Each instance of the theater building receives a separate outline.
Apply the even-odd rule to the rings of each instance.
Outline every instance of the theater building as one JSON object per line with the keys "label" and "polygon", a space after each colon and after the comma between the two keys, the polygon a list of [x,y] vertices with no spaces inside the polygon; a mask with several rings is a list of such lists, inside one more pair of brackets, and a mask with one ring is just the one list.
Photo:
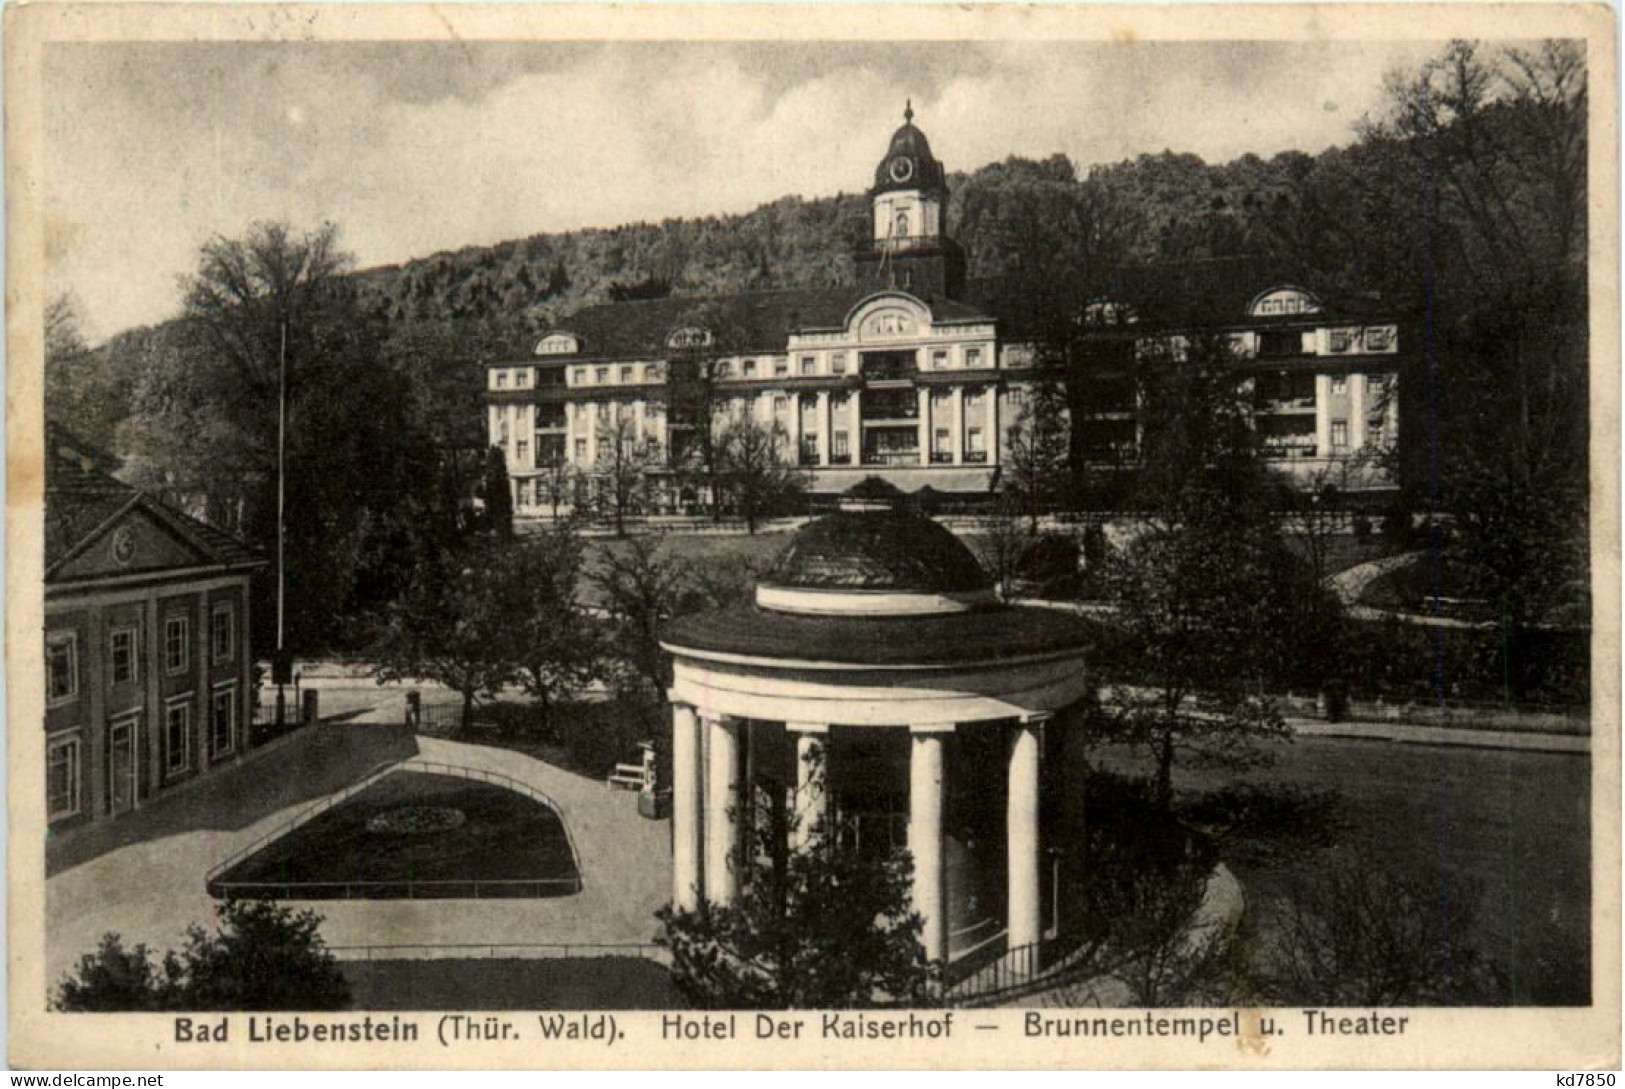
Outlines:
{"label": "theater building", "polygon": [[839,510],[799,529],[756,588],[754,605],[683,617],[663,632],[663,646],[673,657],[673,902],[680,907],[731,902],[749,876],[747,827],[784,828],[792,846],[804,845],[818,827],[862,851],[907,848],[913,860],[913,904],[925,921],[923,943],[930,958],[953,960],[1002,942],[1006,948],[1037,947],[1054,924],[1041,830],[1045,808],[1081,806],[1083,783],[1066,780],[1083,762],[1060,754],[1082,737],[1070,713],[1086,692],[1084,633],[1068,613],[1000,604],[976,558],[947,529],[925,517],[877,507]]}
{"label": "theater building", "polygon": [[246,747],[251,698],[250,575],[264,563],[239,541],[112,478],[110,460],[55,425],[47,425],[45,518],[45,771],[48,824],[53,833],[134,810],[164,792],[239,758]]}
{"label": "theater building", "polygon": [[[592,495],[630,447],[639,451],[645,509],[668,512],[706,499],[684,483],[682,469],[695,455],[697,414],[709,414],[714,426],[747,415],[778,434],[783,460],[799,467],[813,495],[837,496],[867,476],[880,476],[901,489],[983,499],[998,488],[1036,358],[1028,304],[1003,281],[967,281],[965,254],[949,233],[947,174],[909,110],[872,177],[870,227],[850,286],[617,302],[583,308],[528,346],[526,353],[487,365],[488,440],[505,451],[518,514],[541,514]],[[1106,277],[1089,311],[1102,316],[1086,370],[1070,375],[1077,458],[1101,465],[1133,463],[1139,426],[1133,367],[1136,354],[1200,330],[1228,333],[1239,365],[1255,373],[1252,395],[1268,455],[1296,478],[1351,465],[1353,488],[1392,488],[1377,455],[1396,440],[1403,337],[1397,321],[1385,313],[1335,314],[1308,292],[1273,280],[1268,269],[1243,261],[1117,271]],[[702,380],[708,393],[698,409],[681,393]]]}

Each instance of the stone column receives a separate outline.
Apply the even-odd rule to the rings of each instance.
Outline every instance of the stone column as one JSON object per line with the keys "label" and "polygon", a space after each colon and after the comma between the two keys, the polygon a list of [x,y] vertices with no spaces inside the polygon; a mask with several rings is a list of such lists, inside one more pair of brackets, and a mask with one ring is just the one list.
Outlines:
{"label": "stone column", "polygon": [[1348,384],[1350,400],[1349,421],[1349,440],[1351,452],[1357,453],[1363,449],[1366,444],[1367,431],[1366,410],[1367,376],[1362,373],[1353,373],[1348,376]]}
{"label": "stone column", "polygon": [[701,773],[699,720],[692,706],[674,701],[672,705],[673,727],[672,763],[673,905],[680,910],[695,910],[701,895],[701,859],[703,848],[701,836],[701,809],[704,782]]}
{"label": "stone column", "polygon": [[1331,375],[1318,373],[1315,377],[1316,458],[1327,458],[1331,452],[1330,429],[1330,419]]}
{"label": "stone column", "polygon": [[957,466],[963,464],[964,442],[964,385],[954,385],[952,392],[951,426],[952,430],[951,439],[952,463]]}
{"label": "stone column", "polygon": [[984,388],[987,408],[985,447],[987,451],[987,465],[1002,465],[1002,438],[999,431],[999,397],[997,385],[991,383]]}
{"label": "stone column", "polygon": [[850,416],[849,439],[849,466],[858,467],[864,464],[864,428],[861,407],[861,390],[854,387],[847,400],[847,406]]}
{"label": "stone column", "polygon": [[1040,871],[1039,794],[1043,717],[1033,716],[1022,721],[1013,737],[1008,766],[1007,847],[1008,869],[1008,947],[1012,949],[1038,942],[1042,935]]}
{"label": "stone column", "polygon": [[911,728],[910,805],[908,844],[913,862],[913,906],[925,920],[922,938],[927,957],[935,962],[947,956],[947,929],[944,863],[945,856],[942,823],[944,807],[944,742],[952,726],[917,727]]}
{"label": "stone column", "polygon": [[786,397],[791,417],[788,430],[790,447],[787,460],[790,465],[799,466],[801,461],[802,431],[802,395],[798,392],[790,391]]}
{"label": "stone column", "polygon": [[726,904],[734,900],[738,888],[737,859],[741,842],[739,818],[740,764],[741,751],[738,723],[718,717],[705,719],[705,730],[708,736],[705,813],[705,852],[703,873],[705,898],[713,903]]}
{"label": "stone column", "polygon": [[917,426],[918,446],[918,460],[920,465],[927,466],[931,463],[930,453],[931,447],[931,429],[930,392],[927,387],[922,386],[917,388],[917,404],[918,422]]}
{"label": "stone column", "polygon": [[830,465],[830,455],[832,439],[832,422],[830,408],[830,396],[827,390],[817,391],[818,464],[821,468]]}
{"label": "stone column", "polygon": [[794,823],[790,836],[792,849],[805,849],[811,841],[815,828],[828,819],[827,796],[828,749],[826,743],[829,728],[827,724],[786,722],[786,730],[796,736],[797,774],[795,794]]}

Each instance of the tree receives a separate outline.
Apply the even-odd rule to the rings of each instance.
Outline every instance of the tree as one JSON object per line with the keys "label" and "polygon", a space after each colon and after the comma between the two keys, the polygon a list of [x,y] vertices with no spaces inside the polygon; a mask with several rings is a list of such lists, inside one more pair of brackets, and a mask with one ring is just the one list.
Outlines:
{"label": "tree", "polygon": [[789,438],[782,427],[764,425],[747,415],[731,420],[717,439],[720,488],[745,518],[749,534],[754,534],[761,515],[784,509],[803,491],[805,478],[791,459],[784,457]]}
{"label": "tree", "polygon": [[1040,516],[1068,499],[1074,478],[1069,459],[1069,442],[1062,385],[1041,377],[1023,399],[1007,438],[1001,486],[1012,506],[1027,518],[1029,533],[1036,535]]}
{"label": "tree", "polygon": [[491,534],[499,540],[510,540],[513,536],[513,499],[504,451],[501,446],[493,445],[487,449],[481,492],[485,505],[485,520]]}
{"label": "tree", "polygon": [[126,950],[120,935],[110,932],[104,934],[96,951],[82,955],[76,975],[65,977],[60,981],[52,1006],[58,1010],[78,1012],[120,1012],[162,1010],[169,1007],[169,995],[174,983],[154,964],[148,947],[140,943]]}
{"label": "tree", "polygon": [[227,901],[217,906],[218,932],[212,936],[196,925],[189,927],[187,941],[181,950],[168,952],[156,966],[144,944],[126,950],[117,934],[105,934],[96,953],[83,956],[77,976],[62,979],[52,1006],[57,1010],[103,1012],[141,1010],[272,1011],[346,1009],[351,998],[348,983],[319,934],[320,916],[308,910],[295,911],[268,901]]}
{"label": "tree", "polygon": [[506,582],[516,599],[514,622],[506,629],[506,645],[513,661],[516,681],[540,704],[544,726],[549,722],[551,706],[561,697],[577,691],[597,675],[600,652],[600,626],[579,604],[576,597],[583,578],[584,551],[573,523],[563,523],[529,534],[500,551],[492,578]]}
{"label": "tree", "polygon": [[905,850],[870,858],[840,843],[825,819],[808,830],[808,843],[798,850],[783,849],[790,822],[781,803],[754,806],[754,811],[776,815],[749,832],[750,842],[737,900],[725,906],[706,902],[693,912],[668,906],[657,913],[666,930],[657,940],[672,952],[674,982],[686,1000],[698,1008],[834,1009],[897,1005],[923,1006],[937,1002],[939,970],[927,960],[921,938],[924,922],[911,905],[912,865]]}
{"label": "tree", "polygon": [[686,334],[671,348],[668,363],[669,386],[668,427],[671,437],[671,464],[680,479],[708,497],[713,520],[720,520],[724,449],[720,440],[725,399],[719,384],[728,377],[730,358],[750,348],[751,335],[719,302],[707,300],[685,310],[676,323]]}
{"label": "tree", "polygon": [[[185,316],[157,337],[140,377],[123,445],[143,464],[162,467],[167,485],[180,492],[202,493],[205,517],[231,527],[269,554],[276,550],[279,466],[285,475],[287,645],[311,650],[346,644],[349,619],[395,593],[407,575],[398,542],[423,524],[422,490],[439,478],[438,453],[416,414],[419,398],[402,395],[403,384],[380,355],[381,327],[356,303],[354,282],[343,275],[349,264],[330,225],[303,234],[280,224],[256,224],[240,239],[215,238],[201,249],[198,268],[185,285]],[[269,578],[260,585],[259,615],[273,615]],[[279,443],[279,401],[286,390],[286,443]]]}
{"label": "tree", "polygon": [[536,479],[538,488],[542,489],[555,520],[559,519],[561,506],[574,496],[578,480],[576,472],[562,454],[547,457],[541,467],[543,471]]}
{"label": "tree", "polygon": [[1517,685],[1526,637],[1540,624],[1568,621],[1588,605],[1588,426],[1587,177],[1588,79],[1583,46],[1553,39],[1524,47],[1491,48],[1459,40],[1415,68],[1393,72],[1386,83],[1386,110],[1361,129],[1357,145],[1321,157],[1295,181],[1291,201],[1272,219],[1291,228],[1279,248],[1305,265],[1301,279],[1333,302],[1356,310],[1369,292],[1414,303],[1418,328],[1426,321],[1426,365],[1402,376],[1403,396],[1433,403],[1434,412],[1416,415],[1400,452],[1411,504],[1450,515],[1457,535],[1439,570],[1489,602],[1501,619],[1506,671]]}
{"label": "tree", "polygon": [[616,537],[625,537],[625,518],[639,509],[647,484],[647,471],[659,464],[658,444],[654,439],[641,436],[637,420],[618,414],[607,428],[600,427],[594,471],[600,482],[600,502],[611,518]]}
{"label": "tree", "polygon": [[1273,487],[1248,418],[1242,375],[1232,366],[1229,343],[1220,337],[1192,337],[1150,354],[1141,364],[1144,443],[1135,495],[1143,513],[1143,532],[1112,559],[1106,576],[1138,687],[1120,686],[1113,699],[1117,735],[1149,753],[1155,765],[1156,798],[1166,808],[1172,801],[1172,769],[1177,753],[1225,766],[1242,766],[1268,758],[1263,744],[1291,736],[1268,695],[1272,683],[1301,661],[1325,663],[1336,607],[1326,592],[1315,585],[1282,540],[1272,512]]}
{"label": "tree", "polygon": [[1479,951],[1473,938],[1479,890],[1444,878],[1393,872],[1390,860],[1355,855],[1317,868],[1315,877],[1294,880],[1269,914],[1271,936],[1262,972],[1270,999],[1281,1004],[1344,1006],[1488,1005],[1506,1002],[1507,987],[1500,970]]}
{"label": "tree", "polygon": [[476,540],[468,548],[424,558],[402,594],[382,608],[373,623],[372,672],[378,683],[423,679],[443,684],[462,696],[461,725],[470,726],[476,697],[493,695],[514,678],[517,669],[510,650],[512,633],[530,620],[526,589],[508,576],[501,546]]}

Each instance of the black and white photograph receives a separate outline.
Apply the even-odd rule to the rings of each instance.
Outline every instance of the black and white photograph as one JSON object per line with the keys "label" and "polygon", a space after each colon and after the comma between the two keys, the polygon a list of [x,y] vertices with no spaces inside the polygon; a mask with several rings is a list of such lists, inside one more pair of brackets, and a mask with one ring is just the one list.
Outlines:
{"label": "black and white photograph", "polygon": [[[1485,17],[1349,5],[1319,25],[1308,8],[1204,13],[1055,11],[1072,33],[1034,29],[1018,10],[652,11],[426,9],[70,7],[7,8],[12,1063],[39,1068],[628,1064],[764,1066],[1408,1066],[1619,1067],[1617,93],[1613,10],[1539,5]],[[90,1014],[118,1014],[122,1043],[79,1055]],[[1520,1039],[1534,1013],[1570,1030]],[[1462,1032],[1466,1010],[1509,1028]]]}

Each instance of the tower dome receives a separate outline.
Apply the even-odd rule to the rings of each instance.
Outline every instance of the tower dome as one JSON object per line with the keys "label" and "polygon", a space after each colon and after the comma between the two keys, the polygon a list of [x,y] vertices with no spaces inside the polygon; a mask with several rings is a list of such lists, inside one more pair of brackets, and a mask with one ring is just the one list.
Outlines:
{"label": "tower dome", "polygon": [[901,190],[946,191],[946,176],[942,164],[934,157],[925,134],[913,124],[913,114],[911,101],[905,110],[905,123],[893,133],[886,154],[876,168],[873,194]]}
{"label": "tower dome", "polygon": [[963,611],[993,601],[991,580],[966,545],[940,524],[924,516],[887,509],[843,510],[816,520],[798,531],[757,586],[757,603],[761,608],[790,613],[877,615],[924,615]]}

